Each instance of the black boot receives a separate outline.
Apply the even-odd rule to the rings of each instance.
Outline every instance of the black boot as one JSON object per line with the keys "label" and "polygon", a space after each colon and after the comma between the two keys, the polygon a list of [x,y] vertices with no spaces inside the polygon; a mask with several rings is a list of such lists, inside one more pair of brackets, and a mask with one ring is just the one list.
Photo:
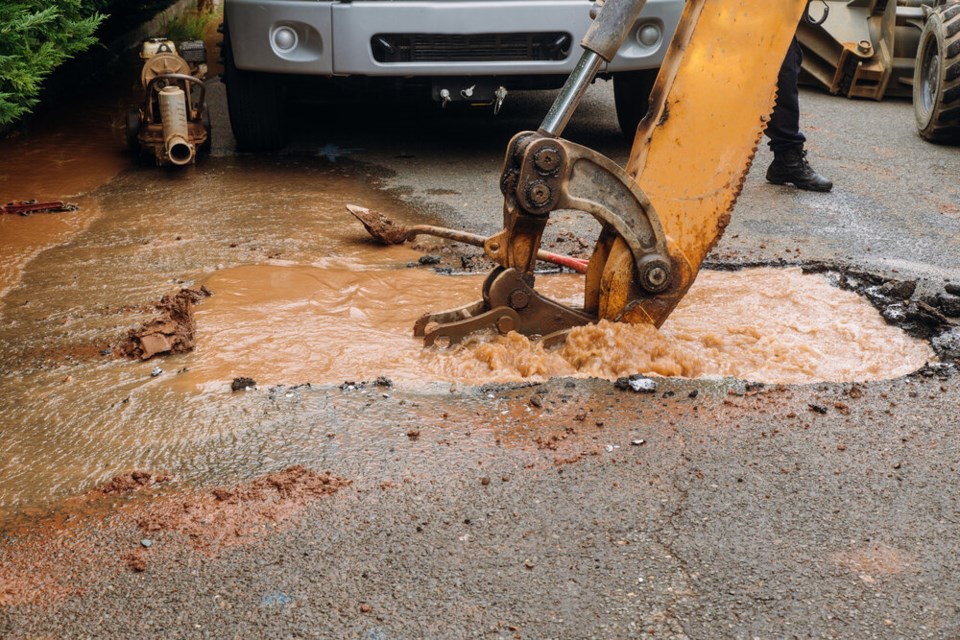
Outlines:
{"label": "black boot", "polygon": [[806,159],[806,151],[801,147],[793,147],[775,152],[773,161],[766,172],[766,180],[770,183],[778,185],[791,184],[800,189],[821,192],[828,192],[832,189],[833,183],[812,169]]}

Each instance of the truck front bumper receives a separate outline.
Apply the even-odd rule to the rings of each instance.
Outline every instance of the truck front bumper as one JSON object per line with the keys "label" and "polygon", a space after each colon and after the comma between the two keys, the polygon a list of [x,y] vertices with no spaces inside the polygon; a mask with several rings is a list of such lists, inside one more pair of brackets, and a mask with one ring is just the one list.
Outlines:
{"label": "truck front bumper", "polygon": [[[280,73],[329,76],[416,77],[468,76],[567,75],[573,70],[580,55],[579,41],[589,26],[589,3],[582,0],[357,0],[349,3],[325,1],[285,0],[227,0],[225,10],[230,31],[235,64],[240,69]],[[386,34],[449,35],[469,37],[496,34],[540,34],[544,33],[570,34],[566,54],[559,59],[493,59],[445,60],[441,54],[415,60],[386,59],[374,53],[373,38]],[[630,33],[615,59],[600,72],[659,68],[683,9],[684,0],[648,0],[634,30]]]}

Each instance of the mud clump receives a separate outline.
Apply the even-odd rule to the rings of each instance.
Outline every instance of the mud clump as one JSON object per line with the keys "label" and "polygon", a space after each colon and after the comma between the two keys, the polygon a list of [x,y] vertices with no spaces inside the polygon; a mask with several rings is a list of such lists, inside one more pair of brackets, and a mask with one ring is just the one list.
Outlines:
{"label": "mud clump", "polygon": [[147,360],[158,354],[171,353],[181,353],[191,351],[195,345],[195,324],[193,314],[193,305],[212,294],[205,286],[199,290],[183,289],[174,295],[165,295],[155,307],[160,316],[136,329],[131,330],[126,338],[120,346],[120,351],[127,357]]}
{"label": "mud clump", "polygon": [[139,490],[143,488],[171,481],[173,476],[165,473],[155,474],[151,472],[140,470],[134,470],[129,472],[115,477],[94,489],[94,493],[106,495],[124,494]]}
{"label": "mud clump", "polygon": [[142,550],[138,550],[125,555],[123,559],[125,564],[130,570],[138,573],[146,570],[147,566],[146,557]]}
{"label": "mud clump", "polygon": [[151,506],[146,514],[138,519],[137,525],[142,531],[150,533],[162,531],[185,535],[190,545],[199,550],[210,550],[232,544],[242,543],[259,531],[296,515],[314,500],[331,495],[351,484],[350,480],[335,476],[329,472],[321,473],[297,465],[241,485],[217,488],[209,492],[170,501],[159,502]]}
{"label": "mud clump", "polygon": [[233,379],[231,386],[231,392],[243,391],[256,388],[256,381],[248,377],[238,377]]}

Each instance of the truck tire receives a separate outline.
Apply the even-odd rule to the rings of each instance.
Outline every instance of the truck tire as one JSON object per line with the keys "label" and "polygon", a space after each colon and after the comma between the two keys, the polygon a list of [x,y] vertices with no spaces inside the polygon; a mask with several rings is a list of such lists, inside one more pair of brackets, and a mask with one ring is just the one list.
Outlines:
{"label": "truck tire", "polygon": [[614,73],[613,77],[615,105],[618,121],[622,133],[629,142],[634,139],[636,131],[638,125],[649,109],[649,98],[659,71],[658,69]]}
{"label": "truck tire", "polygon": [[127,146],[130,151],[136,153],[140,151],[139,132],[141,125],[139,111],[137,108],[131,108],[127,110],[126,121],[125,134]]}
{"label": "truck tire", "polygon": [[960,142],[960,2],[952,2],[931,11],[925,22],[920,38],[916,61],[913,88],[913,102],[918,132],[926,140],[937,143]]}
{"label": "truck tire", "polygon": [[269,151],[281,148],[287,143],[287,130],[285,124],[285,109],[286,105],[285,88],[281,78],[275,74],[242,70],[236,67],[228,27],[224,22],[222,52],[224,69],[223,80],[226,86],[227,104],[232,129],[239,151]]}

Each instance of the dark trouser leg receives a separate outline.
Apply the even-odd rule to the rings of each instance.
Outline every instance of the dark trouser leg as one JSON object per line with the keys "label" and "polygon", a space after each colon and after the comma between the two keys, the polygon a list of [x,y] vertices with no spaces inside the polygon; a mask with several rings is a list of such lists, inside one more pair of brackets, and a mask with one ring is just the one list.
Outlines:
{"label": "dark trouser leg", "polygon": [[781,66],[778,78],[778,91],[774,109],[771,115],[770,121],[766,130],[766,134],[770,139],[769,146],[775,153],[790,148],[802,148],[806,138],[800,131],[799,124],[800,115],[799,104],[798,79],[803,55],[802,50],[795,36]]}
{"label": "dark trouser leg", "polygon": [[770,147],[774,154],[774,159],[766,173],[766,181],[776,185],[791,184],[800,189],[825,192],[832,190],[832,182],[815,172],[807,162],[804,148],[805,138],[799,129],[799,110],[798,79],[802,58],[802,51],[795,36],[781,67],[778,80],[778,93],[775,105],[766,133],[770,140]]}

